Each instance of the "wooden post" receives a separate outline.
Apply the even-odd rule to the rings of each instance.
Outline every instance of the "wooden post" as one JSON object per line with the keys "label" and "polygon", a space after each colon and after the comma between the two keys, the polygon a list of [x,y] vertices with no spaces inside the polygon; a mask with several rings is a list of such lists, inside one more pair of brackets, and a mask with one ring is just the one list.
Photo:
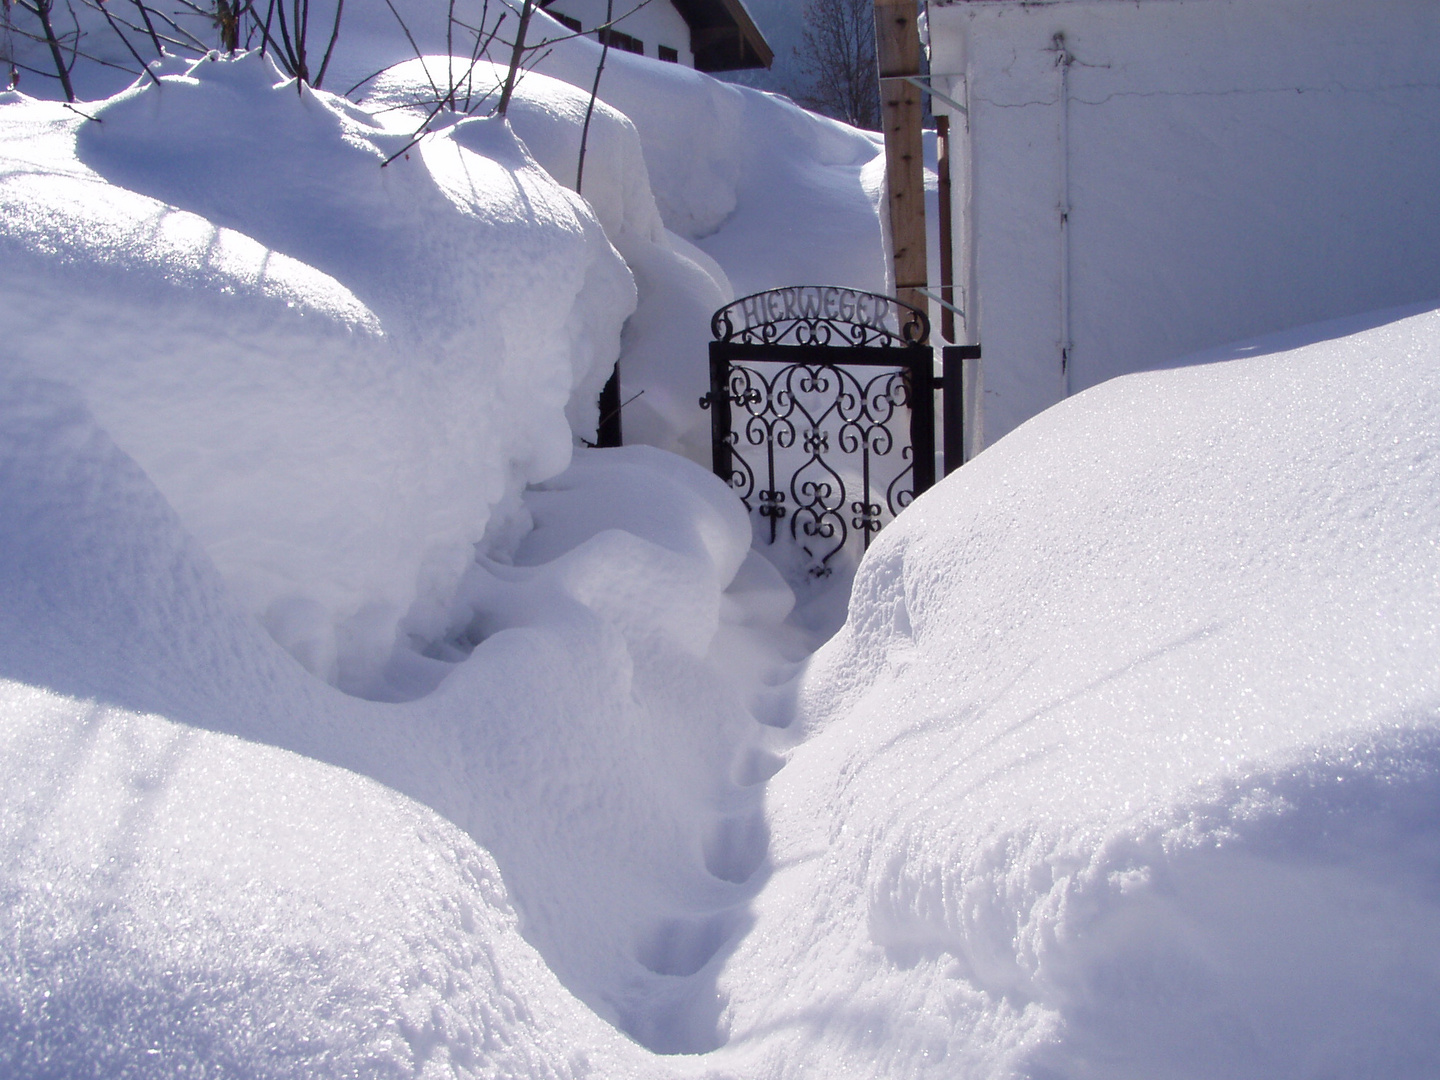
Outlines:
{"label": "wooden post", "polygon": [[922,104],[920,88],[905,78],[921,75],[921,51],[917,22],[917,0],[875,0],[875,20],[885,145],[894,277],[897,299],[926,311],[929,302],[918,290],[927,285],[923,171]]}

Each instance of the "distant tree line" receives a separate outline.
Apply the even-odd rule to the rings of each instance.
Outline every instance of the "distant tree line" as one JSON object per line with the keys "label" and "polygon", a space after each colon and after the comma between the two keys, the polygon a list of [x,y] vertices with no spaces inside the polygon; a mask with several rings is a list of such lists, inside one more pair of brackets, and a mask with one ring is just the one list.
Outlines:
{"label": "distant tree line", "polygon": [[880,127],[880,101],[873,4],[871,0],[806,0],[801,41],[795,50],[797,68],[807,81],[798,89],[797,100],[802,104],[824,114],[865,129],[874,130]]}

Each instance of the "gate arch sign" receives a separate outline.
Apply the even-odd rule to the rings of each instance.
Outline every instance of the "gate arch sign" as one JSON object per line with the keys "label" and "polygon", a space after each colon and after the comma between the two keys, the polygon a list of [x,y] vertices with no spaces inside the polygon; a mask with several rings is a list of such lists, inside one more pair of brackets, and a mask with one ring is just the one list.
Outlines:
{"label": "gate arch sign", "polygon": [[772,544],[783,526],[812,559],[811,573],[826,575],[830,560],[856,531],[867,548],[872,535],[935,481],[934,388],[944,387],[946,472],[960,463],[960,363],[980,353],[975,345],[944,349],[945,378],[936,381],[926,313],[891,297],[833,286],[790,286],[743,297],[713,313],[710,352],[711,389],[700,405],[711,410],[713,471],[737,491],[747,507],[767,520]]}

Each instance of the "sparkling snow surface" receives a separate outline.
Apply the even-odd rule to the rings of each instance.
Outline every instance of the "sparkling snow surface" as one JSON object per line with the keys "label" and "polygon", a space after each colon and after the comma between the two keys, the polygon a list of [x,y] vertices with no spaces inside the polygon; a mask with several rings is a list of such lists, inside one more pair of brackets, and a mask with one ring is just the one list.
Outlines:
{"label": "sparkling snow surface", "polygon": [[10,94],[0,111],[0,274],[9,302],[0,306],[0,341],[31,369],[81,388],[98,420],[154,480],[251,611],[311,670],[356,692],[371,692],[400,630],[427,635],[493,516],[504,517],[526,482],[550,477],[566,465],[572,440],[565,410],[573,395],[589,404],[609,373],[634,296],[632,280],[589,211],[538,167],[502,122],[472,121],[462,149],[453,137],[435,137],[383,170],[378,165],[408,141],[341,99],[284,88],[272,64],[254,55],[233,63],[203,61],[157,88],[147,83],[95,107],[100,123]]}
{"label": "sparkling snow surface", "polygon": [[[0,99],[0,1073],[7,1076],[480,1077],[1430,1077],[1440,1070],[1440,731],[1440,313],[1397,312],[1294,334],[1099,386],[1022,426],[908,509],[861,564],[844,630],[808,663],[789,588],[751,545],[744,509],[704,468],[652,447],[572,452],[572,437],[617,354],[654,401],[636,427],[653,441],[697,453],[681,407],[703,362],[701,316],[714,299],[800,277],[882,288],[874,142],[767,97],[673,67],[611,54],[582,203],[569,192],[578,126],[594,48],[573,41],[524,82],[510,123],[454,120],[382,171],[410,136],[403,96],[421,84],[419,62],[377,80],[363,106],[285,86],[256,58],[210,63],[95,105],[101,125],[13,93]],[[406,60],[392,33],[371,51]]]}
{"label": "sparkling snow surface", "polygon": [[536,525],[509,564],[475,565],[456,603],[474,647],[435,693],[405,706],[349,698],[306,673],[249,618],[145,475],[95,425],[73,391],[48,381],[7,379],[0,387],[0,696],[0,897],[0,1062],[6,1075],[190,1075],[202,1066],[244,1076],[437,1075],[659,1075],[665,1072],[598,1015],[665,1049],[712,1047],[717,1040],[713,969],[691,978],[742,930],[766,836],[758,802],[770,755],[739,697],[768,675],[789,593],[749,554],[744,512],[697,466],[646,448],[592,454],[532,497]]}
{"label": "sparkling snow surface", "polygon": [[1035,418],[920,500],[873,545],[856,578],[847,627],[817,655],[799,690],[797,748],[768,789],[775,875],[757,900],[757,922],[720,982],[732,995],[731,1046],[753,1045],[772,1075],[1147,1077],[1434,1075],[1440,1052],[1440,668],[1440,313],[1430,312],[1343,337],[1355,324],[1315,328],[1334,339],[1278,353],[1304,336],[1264,340],[1229,361],[1116,379]]}

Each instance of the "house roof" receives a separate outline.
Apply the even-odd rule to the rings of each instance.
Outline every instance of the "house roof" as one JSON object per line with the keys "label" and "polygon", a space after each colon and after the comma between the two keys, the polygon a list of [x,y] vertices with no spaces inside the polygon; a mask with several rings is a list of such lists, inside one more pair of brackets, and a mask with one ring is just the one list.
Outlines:
{"label": "house roof", "polygon": [[670,0],[691,28],[691,46],[697,70],[712,72],[764,67],[768,68],[773,60],[773,51],[751,17],[742,0]]}

